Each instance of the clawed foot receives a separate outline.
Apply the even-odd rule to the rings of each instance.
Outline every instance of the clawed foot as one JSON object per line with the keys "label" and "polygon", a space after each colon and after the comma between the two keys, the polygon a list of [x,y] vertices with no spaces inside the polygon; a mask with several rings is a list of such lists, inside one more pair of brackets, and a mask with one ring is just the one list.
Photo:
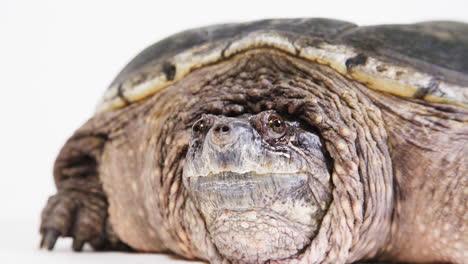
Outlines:
{"label": "clawed foot", "polygon": [[57,194],[49,198],[47,205],[43,211],[40,231],[42,235],[40,246],[49,250],[53,249],[59,237],[73,237],[72,249],[75,251],[81,251],[85,243],[89,243],[95,250],[122,250],[126,251],[131,250],[128,246],[121,242],[113,231],[107,217],[107,203],[104,198],[97,195],[84,193],[76,191],[71,191]]}

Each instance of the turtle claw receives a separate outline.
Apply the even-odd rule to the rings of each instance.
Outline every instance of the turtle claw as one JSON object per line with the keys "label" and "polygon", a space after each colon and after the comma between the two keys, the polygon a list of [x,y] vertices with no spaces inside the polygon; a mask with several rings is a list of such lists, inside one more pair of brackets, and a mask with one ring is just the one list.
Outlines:
{"label": "turtle claw", "polygon": [[45,230],[45,231],[40,244],[40,248],[45,248],[50,251],[51,250],[53,249],[59,236],[60,236],[60,232],[58,230],[51,228],[49,228]]}
{"label": "turtle claw", "polygon": [[84,240],[75,238],[73,241],[72,247],[73,251],[78,252],[82,251],[84,245],[86,241]]}
{"label": "turtle claw", "polygon": [[52,251],[59,237],[69,237],[73,238],[72,247],[73,251],[82,251],[85,244],[88,243],[93,248],[97,250],[120,250],[120,240],[113,231],[107,217],[107,203],[101,196],[95,196],[80,192],[74,192],[70,191],[57,194],[51,197],[43,211],[40,231],[43,236],[41,241],[40,248],[45,248]]}

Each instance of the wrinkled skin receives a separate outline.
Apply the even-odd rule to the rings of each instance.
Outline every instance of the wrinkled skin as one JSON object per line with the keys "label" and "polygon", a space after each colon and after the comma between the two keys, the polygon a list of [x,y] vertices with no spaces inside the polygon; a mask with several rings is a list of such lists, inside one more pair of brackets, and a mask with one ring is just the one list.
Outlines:
{"label": "wrinkled skin", "polygon": [[[348,263],[366,260],[424,263],[450,262],[463,263],[467,255],[467,202],[468,111],[462,107],[406,99],[370,90],[363,85],[345,78],[328,67],[299,59],[271,50],[259,49],[237,55],[228,61],[202,68],[150,98],[116,111],[96,115],[77,131],[66,144],[57,159],[54,172],[58,193],[51,197],[42,215],[43,246],[52,248],[58,236],[74,237],[74,249],[79,250],[86,241],[97,249],[130,249],[148,252],[171,252],[189,258],[198,258],[214,263],[328,263]],[[283,142],[272,140],[265,117],[271,109],[287,122],[288,130]],[[233,125],[227,130],[251,145],[239,147],[214,138],[216,124]],[[280,189],[300,190],[297,195],[276,195],[272,181],[281,180]],[[193,127],[200,118],[210,124],[203,134],[193,135]],[[272,160],[280,164],[288,178],[282,178]],[[279,146],[293,158],[289,160],[277,153]],[[261,187],[268,201],[260,201],[258,191]],[[271,225],[268,230],[262,231],[259,224]],[[253,187],[249,190],[240,187],[243,183]],[[283,208],[275,206],[283,202],[289,206]],[[273,251],[272,244],[282,247]],[[307,186],[298,185],[307,179]]]}

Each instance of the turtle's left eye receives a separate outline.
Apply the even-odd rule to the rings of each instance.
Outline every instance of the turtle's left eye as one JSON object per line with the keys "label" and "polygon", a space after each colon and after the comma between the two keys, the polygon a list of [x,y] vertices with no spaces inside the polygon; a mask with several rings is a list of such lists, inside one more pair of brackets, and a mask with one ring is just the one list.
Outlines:
{"label": "turtle's left eye", "polygon": [[284,121],[278,114],[274,113],[269,115],[267,123],[268,123],[268,133],[271,138],[279,138],[283,136],[285,134],[286,130],[286,125]]}

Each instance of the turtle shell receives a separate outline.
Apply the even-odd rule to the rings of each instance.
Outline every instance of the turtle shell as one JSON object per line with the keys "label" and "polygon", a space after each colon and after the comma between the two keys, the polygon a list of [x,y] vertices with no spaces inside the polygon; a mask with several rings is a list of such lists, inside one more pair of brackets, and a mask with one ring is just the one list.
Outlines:
{"label": "turtle shell", "polygon": [[167,38],[145,49],[130,62],[118,75],[107,90],[98,106],[97,111],[102,112],[120,108],[154,94],[182,78],[196,69],[207,65],[226,60],[239,53],[258,48],[272,48],[308,60],[327,65],[349,78],[365,84],[369,88],[405,97],[421,99],[427,101],[468,106],[468,24],[444,21],[437,21],[403,25],[384,25],[360,27],[351,23],[335,20],[317,19],[276,19],[234,24],[223,24],[187,30]]}

